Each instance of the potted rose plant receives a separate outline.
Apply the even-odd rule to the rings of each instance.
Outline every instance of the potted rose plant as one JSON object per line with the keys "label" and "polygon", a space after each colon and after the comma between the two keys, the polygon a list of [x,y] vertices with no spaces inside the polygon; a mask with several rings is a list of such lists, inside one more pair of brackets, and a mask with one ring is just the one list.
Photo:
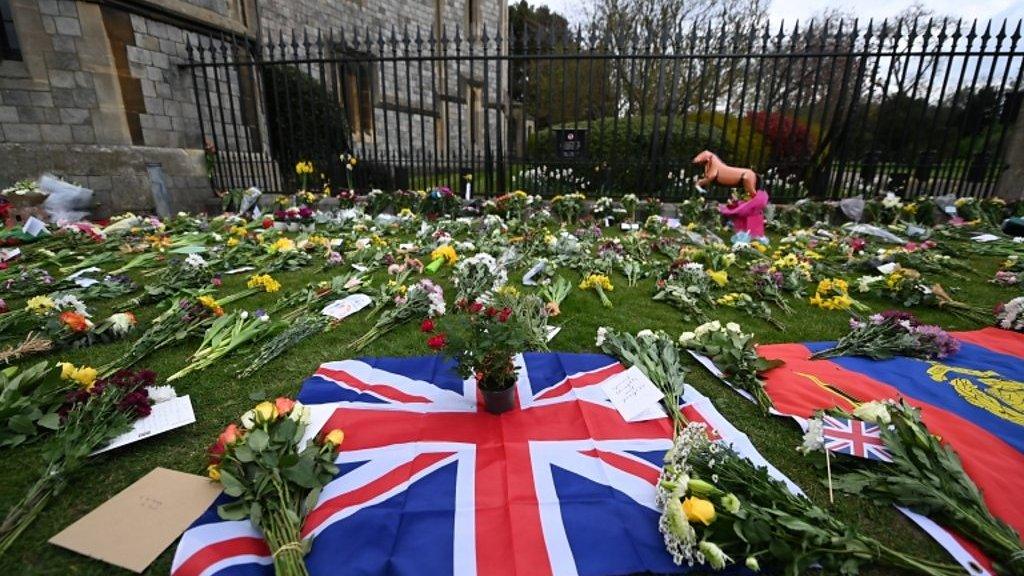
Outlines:
{"label": "potted rose plant", "polygon": [[482,393],[486,410],[493,414],[500,414],[515,407],[515,387],[518,370],[513,361],[515,355],[529,346],[532,341],[528,326],[509,307],[499,308],[476,301],[459,300],[456,305],[456,313],[444,317],[444,326],[437,325],[431,320],[425,320],[420,329],[431,334],[427,342],[429,346],[456,360],[456,370],[462,378],[474,376]]}

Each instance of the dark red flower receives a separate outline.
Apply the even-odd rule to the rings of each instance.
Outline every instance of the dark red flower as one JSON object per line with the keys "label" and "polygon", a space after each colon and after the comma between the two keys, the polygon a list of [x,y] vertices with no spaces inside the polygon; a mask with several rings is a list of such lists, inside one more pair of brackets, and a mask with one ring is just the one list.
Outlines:
{"label": "dark red flower", "polygon": [[495,307],[489,306],[486,311],[486,315],[492,318],[496,316],[499,312]]}
{"label": "dark red flower", "polygon": [[270,218],[265,218],[264,220],[263,218],[261,225],[263,229],[268,229],[274,226],[274,220]]}
{"label": "dark red flower", "polygon": [[434,331],[435,326],[434,322],[429,318],[422,320],[420,328],[421,331],[427,333]]}
{"label": "dark red flower", "polygon": [[480,312],[483,308],[483,304],[477,301],[472,302],[468,308],[469,312],[475,314]]}
{"label": "dark red flower", "polygon": [[427,345],[431,348],[436,350],[440,350],[444,348],[447,343],[447,336],[442,333],[430,337],[427,341]]}
{"label": "dark red flower", "polygon": [[512,309],[507,307],[502,309],[498,315],[498,320],[503,323],[508,320],[512,313]]}

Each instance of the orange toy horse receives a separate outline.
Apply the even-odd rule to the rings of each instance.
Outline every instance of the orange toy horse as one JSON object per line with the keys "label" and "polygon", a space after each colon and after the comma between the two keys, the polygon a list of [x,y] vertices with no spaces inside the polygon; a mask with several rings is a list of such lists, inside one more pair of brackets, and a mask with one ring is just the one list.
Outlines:
{"label": "orange toy horse", "polygon": [[758,178],[756,173],[752,169],[732,167],[726,164],[716,155],[712,151],[704,150],[693,159],[693,163],[704,167],[703,177],[696,180],[695,184],[700,192],[705,192],[705,186],[714,183],[730,187],[743,187],[747,198],[751,198],[755,195]]}

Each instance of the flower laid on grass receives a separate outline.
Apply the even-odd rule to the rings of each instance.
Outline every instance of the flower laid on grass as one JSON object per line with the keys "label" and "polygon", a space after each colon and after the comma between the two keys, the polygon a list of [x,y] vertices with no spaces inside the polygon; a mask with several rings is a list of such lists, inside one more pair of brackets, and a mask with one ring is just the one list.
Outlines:
{"label": "flower laid on grass", "polygon": [[128,431],[137,419],[147,416],[152,408],[147,388],[155,383],[155,374],[148,371],[120,371],[108,377],[96,380],[91,377],[82,379],[81,386],[68,395],[66,401],[59,411],[59,421],[53,434],[47,441],[41,453],[43,469],[37,480],[20,500],[8,512],[0,526],[0,557],[4,554],[28,526],[32,523],[53,497],[69,486],[75,475],[86,463],[90,454],[114,438]]}
{"label": "flower laid on grass", "polygon": [[274,332],[280,325],[271,323],[269,315],[260,309],[251,314],[243,310],[224,315],[216,319],[206,331],[202,343],[190,357],[186,366],[167,378],[168,383],[184,376],[207,368],[239,348],[261,340]]}
{"label": "flower laid on grass", "polygon": [[578,287],[582,290],[594,290],[598,295],[603,306],[607,308],[612,308],[613,304],[606,295],[606,291],[613,291],[614,287],[611,282],[609,277],[605,275],[591,273],[585,277]]}
{"label": "flower laid on grass", "polygon": [[259,288],[263,291],[269,293],[275,293],[279,291],[281,287],[280,283],[274,279],[268,274],[258,274],[250,277],[247,283],[247,288]]}
{"label": "flower laid on grass", "polygon": [[921,420],[920,411],[902,401],[891,401],[871,403],[873,411],[861,410],[858,417],[881,425],[881,437],[893,461],[888,463],[862,461],[865,467],[855,472],[838,476],[834,483],[837,488],[851,494],[867,496],[875,505],[891,504],[908,508],[956,530],[958,534],[977,544],[993,561],[996,574],[1024,575],[1024,551],[1020,537],[1013,528],[993,515],[987,506],[978,487],[965,472],[956,453],[928,430]]}
{"label": "flower laid on grass", "polygon": [[539,294],[545,302],[545,308],[550,317],[558,316],[561,312],[560,306],[572,289],[572,284],[567,280],[560,276],[556,276],[554,280],[546,284],[540,289]]}
{"label": "flower laid on grass", "polygon": [[503,287],[507,281],[507,270],[494,257],[484,251],[459,261],[453,269],[452,280],[457,290],[456,299],[474,300],[485,298],[495,291]]}
{"label": "flower laid on grass", "polygon": [[929,576],[952,576],[963,572],[959,566],[915,557],[863,534],[817,506],[805,496],[793,493],[785,483],[770,476],[767,469],[756,465],[727,446],[710,441],[704,423],[690,423],[676,437],[673,446],[665,456],[663,469],[657,487],[657,501],[662,510],[659,526],[668,551],[677,565],[706,565],[717,571],[739,563],[755,573],[766,567],[787,574],[802,574],[815,566],[825,574],[856,574],[861,566],[881,565]]}
{"label": "flower laid on grass", "polygon": [[810,297],[809,303],[814,306],[827,310],[848,310],[852,308],[861,311],[867,311],[868,307],[849,296],[849,291],[848,284],[845,280],[837,278],[832,278],[819,281],[814,295]]}
{"label": "flower laid on grass", "polygon": [[691,332],[682,332],[678,341],[681,346],[710,358],[719,369],[729,378],[729,382],[748,393],[767,414],[773,403],[764,390],[764,383],[758,378],[759,373],[778,366],[778,360],[770,361],[760,357],[756,352],[753,334],[743,333],[739,324],[732,322],[722,325],[720,321],[716,320],[701,325]]}
{"label": "flower laid on grass", "polygon": [[378,338],[396,327],[417,317],[438,317],[444,315],[446,309],[443,290],[440,286],[427,279],[422,279],[417,283],[412,285],[403,294],[393,297],[394,307],[383,311],[373,327],[365,334],[348,345],[354,350],[360,351]]}
{"label": "flower laid on grass", "polygon": [[310,420],[309,408],[284,396],[274,400],[261,402],[242,416],[240,425],[233,423],[227,426],[210,449],[207,471],[211,479],[223,485],[224,493],[235,500],[218,506],[218,514],[223,520],[238,521],[248,518],[262,534],[270,550],[275,574],[282,576],[307,576],[308,572],[303,559],[313,545],[312,540],[301,537],[302,521],[315,504],[320,492],[339,471],[334,461],[344,439],[344,434],[339,428],[326,431],[308,442],[302,442]]}
{"label": "flower laid on grass", "polygon": [[299,316],[282,330],[268,340],[264,341],[259,348],[250,353],[242,363],[244,367],[236,373],[238,378],[243,378],[251,375],[268,363],[296,345],[310,337],[327,331],[331,327],[332,318],[318,312],[314,312]]}
{"label": "flower laid on grass", "polygon": [[768,305],[764,300],[755,300],[749,294],[742,292],[730,292],[716,299],[715,304],[742,310],[751,315],[760,318],[780,330],[784,328],[782,324],[772,317],[771,310]]}
{"label": "flower laid on grass", "polygon": [[887,359],[896,356],[904,356],[928,359],[943,358],[957,352],[960,346],[959,342],[938,326],[921,324],[912,313],[891,310],[870,316],[866,321],[851,318],[850,325],[851,331],[840,339],[834,347],[814,353],[812,359],[830,358],[848,355],[866,356],[876,360]]}
{"label": "flower laid on grass", "polygon": [[684,392],[686,375],[688,370],[680,361],[677,345],[668,334],[661,331],[644,330],[635,335],[618,331],[612,328],[603,327],[599,329],[598,346],[605,352],[616,357],[627,367],[637,367],[653,382],[664,395],[662,402],[673,422],[676,432],[686,425],[687,421],[680,411],[680,401]]}
{"label": "flower laid on grass", "polygon": [[443,244],[432,251],[430,255],[431,262],[424,268],[431,273],[435,273],[445,264],[452,266],[457,262],[458,256],[454,248],[448,244]]}
{"label": "flower laid on grass", "polygon": [[1000,303],[995,310],[995,316],[996,324],[1001,328],[1020,332],[1024,332],[1024,296],[1013,299],[1005,303]]}

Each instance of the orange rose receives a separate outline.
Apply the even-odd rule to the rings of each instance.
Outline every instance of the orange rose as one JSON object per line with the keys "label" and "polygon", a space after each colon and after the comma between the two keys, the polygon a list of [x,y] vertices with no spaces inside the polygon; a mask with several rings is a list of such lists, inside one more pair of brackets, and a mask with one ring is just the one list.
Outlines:
{"label": "orange rose", "polygon": [[295,404],[295,402],[289,398],[285,397],[279,397],[274,400],[275,406],[279,415],[284,416],[291,412]]}
{"label": "orange rose", "polygon": [[59,318],[61,322],[65,324],[68,328],[74,332],[84,332],[89,329],[90,324],[87,318],[80,314],[70,311],[65,311],[60,314]]}
{"label": "orange rose", "polygon": [[224,446],[230,445],[237,441],[240,437],[240,432],[238,427],[235,423],[230,423],[219,436],[217,441],[219,445]]}

